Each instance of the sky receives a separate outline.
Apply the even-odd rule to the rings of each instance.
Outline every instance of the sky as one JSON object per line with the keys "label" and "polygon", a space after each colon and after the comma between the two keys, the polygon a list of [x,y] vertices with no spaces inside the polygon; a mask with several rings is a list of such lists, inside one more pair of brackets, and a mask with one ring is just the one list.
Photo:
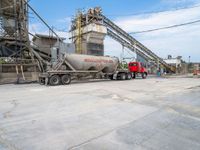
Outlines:
{"label": "sky", "polygon": [[[198,20],[200,19],[200,6],[200,0],[56,0],[31,0],[30,4],[42,17],[49,25],[53,27],[60,36],[67,38],[70,36],[68,32],[71,24],[71,20],[74,16],[78,9],[86,10],[92,7],[99,6],[103,9],[103,14],[114,22],[123,29],[128,32],[134,32],[169,26],[188,22]],[[134,37],[159,56],[163,58],[167,58],[167,55],[172,55],[173,57],[182,56],[185,61],[189,61],[189,55],[190,57],[190,61],[195,62],[200,62],[200,23],[196,23],[191,25],[152,32],[145,33],[132,35]],[[121,57],[122,53],[122,46],[111,38],[106,37],[105,42],[105,54],[108,55]],[[48,33],[48,29],[40,22],[34,14],[30,13],[30,24],[30,32],[35,33],[41,33],[43,34]],[[127,49],[125,47],[125,52],[123,57],[135,57],[135,55]],[[184,7],[192,7],[194,8],[176,10]],[[157,12],[160,11],[165,11],[158,13],[149,13],[147,14],[143,12]],[[199,7],[194,7],[192,6],[199,6]],[[71,42],[68,39],[67,42]]]}

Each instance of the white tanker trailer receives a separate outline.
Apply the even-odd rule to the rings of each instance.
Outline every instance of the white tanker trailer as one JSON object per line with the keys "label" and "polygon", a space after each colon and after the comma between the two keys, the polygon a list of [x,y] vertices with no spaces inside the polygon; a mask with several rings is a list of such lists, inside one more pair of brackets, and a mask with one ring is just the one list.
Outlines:
{"label": "white tanker trailer", "polygon": [[70,84],[71,80],[84,79],[101,79],[122,80],[128,80],[132,79],[132,75],[129,71],[129,70],[120,69],[120,63],[118,58],[114,57],[93,56],[89,55],[71,54],[65,54],[65,56],[54,65],[49,68],[46,73],[41,73],[39,76],[39,80],[41,84],[52,85],[57,85],[64,84],[62,85]]}
{"label": "white tanker trailer", "polygon": [[79,70],[92,71],[90,70],[106,73],[111,73],[115,72],[118,66],[119,61],[118,58],[114,57],[108,57],[94,56],[86,55],[70,54],[66,54],[65,56],[65,60],[71,64],[74,68],[75,70]]}

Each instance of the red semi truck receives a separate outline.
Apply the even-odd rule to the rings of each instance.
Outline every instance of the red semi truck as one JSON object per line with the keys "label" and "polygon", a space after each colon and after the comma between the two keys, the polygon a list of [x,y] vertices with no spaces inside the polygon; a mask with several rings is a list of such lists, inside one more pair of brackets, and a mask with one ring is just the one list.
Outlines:
{"label": "red semi truck", "polygon": [[132,78],[136,78],[136,76],[141,75],[144,80],[146,78],[148,74],[147,70],[143,65],[141,62],[130,62],[128,65],[129,70],[132,74]]}

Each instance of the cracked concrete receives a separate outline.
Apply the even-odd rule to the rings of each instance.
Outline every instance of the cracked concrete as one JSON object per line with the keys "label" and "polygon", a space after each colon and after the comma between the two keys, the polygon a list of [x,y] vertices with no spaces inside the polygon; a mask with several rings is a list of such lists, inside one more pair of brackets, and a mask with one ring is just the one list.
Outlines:
{"label": "cracked concrete", "polygon": [[156,78],[151,78],[144,80],[120,81],[109,81],[82,83],[77,83],[67,86],[47,87],[36,84],[22,85],[4,85],[0,86],[0,150],[65,150],[70,149],[93,150],[136,150],[189,150],[200,150],[200,144],[200,79],[184,78],[174,78],[170,79]]}

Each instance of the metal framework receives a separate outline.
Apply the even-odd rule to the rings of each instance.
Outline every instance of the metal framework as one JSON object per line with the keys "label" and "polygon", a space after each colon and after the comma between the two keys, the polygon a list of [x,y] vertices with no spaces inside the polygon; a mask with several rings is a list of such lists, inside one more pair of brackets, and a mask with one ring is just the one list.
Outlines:
{"label": "metal framework", "polygon": [[28,10],[25,0],[0,0],[0,37],[1,53],[2,57],[10,57],[23,58],[27,56],[31,51],[29,39],[28,28],[28,14],[27,16]]}
{"label": "metal framework", "polygon": [[129,43],[118,35],[109,29],[107,31],[109,32],[107,33],[110,37],[118,42],[125,47],[129,48],[132,52],[136,53],[142,57],[147,61],[149,61],[153,59],[149,57],[151,56],[149,56],[145,55],[143,52],[138,50],[139,48],[134,45],[133,45]]}
{"label": "metal framework", "polygon": [[[168,70],[173,72],[175,71],[173,67],[169,65],[161,58],[154,53],[133,37],[114,23],[109,19],[102,14],[101,8],[97,7],[96,8],[90,9],[86,12],[88,13],[81,13],[81,23],[81,27],[85,26],[91,23],[100,24],[101,24],[107,27],[107,32],[108,36],[109,36],[129,49],[133,52],[145,59],[145,60],[149,62],[153,62],[158,65],[159,64]],[[78,29],[79,25],[75,22],[80,19],[79,17],[77,17],[72,21],[72,25],[71,30],[73,30]],[[74,40],[78,40],[77,36]]]}
{"label": "metal framework", "polygon": [[0,0],[0,57],[10,58],[9,59],[13,65],[18,64],[23,64],[27,62],[28,61],[24,62],[24,60],[31,60],[32,64],[38,63],[38,67],[40,71],[44,71],[44,66],[47,65],[47,61],[45,61],[46,57],[47,56],[43,57],[40,50],[31,46],[31,43],[29,39],[28,22],[28,9],[32,10],[35,15],[58,37],[58,41],[59,39],[58,35],[51,29],[50,28],[46,22],[40,17],[28,3],[27,0]]}
{"label": "metal framework", "polygon": [[82,52],[82,43],[81,45],[82,39],[82,26],[81,25],[82,19],[81,15],[83,15],[79,12],[78,11],[77,18],[77,27],[78,31],[77,42],[76,53],[81,54]]}
{"label": "metal framework", "polygon": [[[152,61],[152,60],[156,63],[158,63],[164,66],[167,70],[174,71],[174,68],[166,63],[163,59],[158,56],[149,49],[126,32],[110,20],[108,18],[101,14],[102,18],[103,16],[103,21],[105,25],[106,25],[109,30],[108,31],[108,35],[112,37],[113,38],[118,39],[118,42],[123,43],[121,44],[131,49],[132,49],[133,46],[137,51],[135,52],[144,58],[150,61]],[[113,34],[114,33],[116,34]]]}
{"label": "metal framework", "polygon": [[103,24],[103,19],[101,15],[99,15],[103,12],[102,11],[100,7],[97,7],[93,9],[94,8],[92,8],[87,11],[87,13],[81,12],[79,9],[78,14],[72,21],[71,31],[74,30],[78,29],[78,27],[77,20],[80,19],[81,21],[80,20],[81,24],[81,27],[83,27],[91,23]]}

